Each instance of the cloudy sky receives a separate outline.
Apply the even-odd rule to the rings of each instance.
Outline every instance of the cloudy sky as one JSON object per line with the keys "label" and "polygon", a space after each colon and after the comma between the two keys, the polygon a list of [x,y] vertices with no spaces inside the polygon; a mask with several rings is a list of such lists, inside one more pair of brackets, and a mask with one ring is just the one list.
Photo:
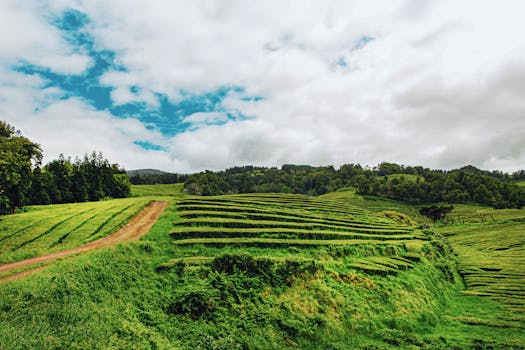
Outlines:
{"label": "cloudy sky", "polygon": [[0,0],[0,119],[6,120],[43,147],[47,161],[62,153],[72,157],[96,150],[128,169],[156,168],[177,173],[250,164],[276,166],[286,163],[321,165],[355,163],[374,165],[386,161],[437,168],[452,168],[470,164],[487,169],[515,170],[525,168],[525,1],[447,1],[439,0],[379,1],[313,0],[309,1],[177,0],[69,0],[41,1]]}

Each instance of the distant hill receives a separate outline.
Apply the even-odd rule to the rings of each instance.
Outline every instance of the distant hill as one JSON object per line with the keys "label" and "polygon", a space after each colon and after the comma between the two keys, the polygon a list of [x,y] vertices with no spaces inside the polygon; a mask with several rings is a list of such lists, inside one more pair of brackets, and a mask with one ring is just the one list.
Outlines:
{"label": "distant hill", "polygon": [[140,175],[157,175],[168,174],[170,173],[166,172],[156,169],[139,169],[135,170],[131,170],[127,171],[127,175],[131,177],[131,176]]}

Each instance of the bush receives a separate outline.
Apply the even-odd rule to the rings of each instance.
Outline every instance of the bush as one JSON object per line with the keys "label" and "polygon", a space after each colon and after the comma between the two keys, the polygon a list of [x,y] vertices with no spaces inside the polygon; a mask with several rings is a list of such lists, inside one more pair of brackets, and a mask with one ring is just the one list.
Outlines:
{"label": "bush", "polygon": [[173,300],[167,308],[167,313],[185,315],[195,320],[201,317],[203,314],[213,312],[217,305],[218,296],[215,290],[207,287],[208,286],[197,286],[189,286],[179,291],[174,295]]}
{"label": "bush", "polygon": [[307,273],[312,274],[322,269],[322,265],[312,260],[293,260],[287,259],[283,261],[279,261],[275,259],[267,258],[255,258],[249,255],[243,254],[235,255],[225,254],[215,258],[211,264],[212,270],[218,272],[230,274],[238,272],[244,272],[251,277],[258,277],[270,285],[277,286],[285,284],[289,285],[292,277]]}

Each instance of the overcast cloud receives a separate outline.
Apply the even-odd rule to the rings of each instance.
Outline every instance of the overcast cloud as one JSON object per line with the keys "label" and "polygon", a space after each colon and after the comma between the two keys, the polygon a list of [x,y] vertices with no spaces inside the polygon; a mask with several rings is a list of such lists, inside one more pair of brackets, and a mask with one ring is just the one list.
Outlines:
{"label": "overcast cloud", "polygon": [[278,166],[287,163],[320,165],[354,163],[373,165],[386,161],[437,168],[453,168],[469,164],[483,168],[510,171],[525,168],[525,26],[523,1],[444,1],[440,0],[382,1],[269,1],[259,2],[236,0],[206,1],[72,0],[40,1],[0,0],[0,117],[22,130],[23,134],[42,145],[47,161],[62,153],[72,157],[96,150],[128,169],[155,168],[175,172],[189,172],[248,164]]}

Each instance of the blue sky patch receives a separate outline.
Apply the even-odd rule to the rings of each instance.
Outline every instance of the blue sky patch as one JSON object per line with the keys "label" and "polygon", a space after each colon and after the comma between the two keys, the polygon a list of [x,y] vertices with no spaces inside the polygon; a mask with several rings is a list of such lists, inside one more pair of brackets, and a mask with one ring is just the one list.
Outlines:
{"label": "blue sky patch", "polygon": [[134,141],[133,143],[146,150],[153,151],[162,151],[166,152],[167,150],[166,148],[159,145],[155,144],[145,141]]}
{"label": "blue sky patch", "polygon": [[346,61],[345,57],[341,56],[337,61],[336,64],[341,67],[347,67],[348,65]]}
{"label": "blue sky patch", "polygon": [[246,96],[241,98],[242,101],[251,102],[258,102],[263,100],[263,97],[259,96],[255,96],[251,97],[250,96]]}
{"label": "blue sky patch", "polygon": [[139,86],[133,85],[131,87],[130,85],[130,89],[129,87],[131,93],[136,94],[140,93],[142,90]]}
{"label": "blue sky patch", "polygon": [[374,40],[374,38],[366,35],[365,35],[360,38],[359,39],[354,46],[353,45],[352,51],[361,49],[363,48],[372,41]]}
{"label": "blue sky patch", "polygon": [[62,16],[54,19],[52,22],[58,28],[63,31],[75,31],[80,29],[90,22],[89,18],[83,13],[76,10],[71,9],[64,12]]}
{"label": "blue sky patch", "polygon": [[[243,87],[232,85],[221,86],[214,90],[199,95],[188,91],[178,90],[179,95],[183,98],[174,103],[168,94],[153,92],[159,104],[153,106],[141,101],[137,101],[123,104],[115,104],[111,98],[114,87],[102,84],[100,80],[107,71],[127,71],[126,67],[116,63],[116,52],[109,49],[97,49],[94,37],[87,31],[90,20],[84,13],[74,10],[67,10],[61,16],[50,19],[50,23],[60,30],[64,39],[72,48],[74,52],[86,55],[91,57],[92,63],[83,73],[72,75],[58,73],[46,67],[34,65],[29,62],[19,62],[12,70],[28,75],[37,75],[45,81],[43,88],[55,87],[63,91],[63,95],[56,99],[68,99],[74,97],[80,98],[97,110],[106,110],[116,117],[121,118],[135,118],[144,123],[149,130],[157,130],[168,137],[206,125],[221,125],[231,121],[250,119],[239,111],[226,108],[223,103],[226,98],[232,94],[244,101],[261,101],[262,97],[248,95]],[[222,121],[218,124],[211,120],[209,124],[196,125],[184,120],[185,118],[196,113],[209,113],[212,112],[221,112],[227,117],[227,121]],[[152,150],[162,150],[161,146],[138,141],[134,143],[145,149]],[[143,90],[141,86],[133,85],[128,88],[132,94],[137,95]],[[42,105],[36,108],[36,112],[46,106]]]}

